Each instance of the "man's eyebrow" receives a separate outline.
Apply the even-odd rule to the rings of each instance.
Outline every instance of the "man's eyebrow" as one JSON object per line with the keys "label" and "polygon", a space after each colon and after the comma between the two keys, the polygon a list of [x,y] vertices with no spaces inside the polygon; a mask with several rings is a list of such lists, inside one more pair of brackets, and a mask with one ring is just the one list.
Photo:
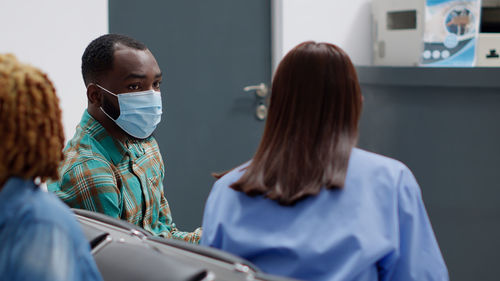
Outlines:
{"label": "man's eyebrow", "polygon": [[[131,73],[127,75],[124,79],[125,80],[134,78],[139,79],[145,79],[146,77],[147,76],[143,74]],[[162,72],[160,72],[155,75],[155,78],[159,78],[162,77]]]}
{"label": "man's eyebrow", "polygon": [[127,75],[124,79],[125,80],[133,78],[137,78],[142,79],[146,78],[146,75],[142,74],[131,73]]}

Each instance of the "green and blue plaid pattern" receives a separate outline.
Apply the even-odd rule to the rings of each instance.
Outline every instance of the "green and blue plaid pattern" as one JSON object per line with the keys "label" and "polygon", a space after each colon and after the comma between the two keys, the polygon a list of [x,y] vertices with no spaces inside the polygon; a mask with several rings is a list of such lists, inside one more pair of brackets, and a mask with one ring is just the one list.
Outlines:
{"label": "green and blue plaid pattern", "polygon": [[65,159],[60,169],[61,180],[49,183],[48,189],[53,192],[70,207],[99,212],[115,218],[120,218],[143,228],[155,235],[182,240],[193,243],[198,243],[201,235],[201,227],[192,232],[180,232],[173,223],[169,206],[163,191],[164,165],[156,140],[152,137],[141,140],[131,139],[121,142],[111,137],[100,123],[92,117],[86,110],[74,136],[69,142],[64,150]]}

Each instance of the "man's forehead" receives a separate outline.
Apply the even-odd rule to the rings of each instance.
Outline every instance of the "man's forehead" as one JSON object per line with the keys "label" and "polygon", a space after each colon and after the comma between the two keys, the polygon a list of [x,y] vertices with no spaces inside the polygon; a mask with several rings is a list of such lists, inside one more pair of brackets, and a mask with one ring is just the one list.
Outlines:
{"label": "man's forehead", "polygon": [[132,73],[152,74],[156,76],[159,73],[161,73],[160,69],[156,60],[152,54],[148,49],[140,50],[120,45],[117,45],[114,52],[113,65],[112,71],[115,72],[120,73],[120,76],[125,75]]}

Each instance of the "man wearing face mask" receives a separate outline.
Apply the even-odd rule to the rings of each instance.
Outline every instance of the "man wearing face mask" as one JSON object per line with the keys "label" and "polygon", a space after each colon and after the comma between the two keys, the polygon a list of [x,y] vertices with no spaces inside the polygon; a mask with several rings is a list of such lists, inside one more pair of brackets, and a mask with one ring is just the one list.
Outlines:
{"label": "man wearing face mask", "polygon": [[162,107],[160,88],[162,74],[155,58],[143,43],[124,35],[108,34],[97,38],[88,45],[82,57],[82,74],[87,89],[88,107],[85,111],[75,134],[64,149],[65,159],[60,171],[61,179],[57,182],[49,184],[48,189],[54,192],[67,204],[71,207],[103,213],[109,216],[122,219],[139,226],[158,236],[183,240],[192,243],[198,243],[201,235],[201,228],[191,233],[179,231],[172,220],[168,203],[163,192],[164,165],[157,142],[151,135],[161,119]]}

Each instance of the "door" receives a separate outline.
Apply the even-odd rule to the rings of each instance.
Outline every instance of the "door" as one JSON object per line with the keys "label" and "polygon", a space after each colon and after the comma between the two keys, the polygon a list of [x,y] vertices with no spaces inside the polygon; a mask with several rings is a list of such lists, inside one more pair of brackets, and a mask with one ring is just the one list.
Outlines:
{"label": "door", "polygon": [[165,178],[165,193],[173,214],[174,221],[181,230],[188,231],[200,226],[205,202],[214,180],[210,173],[223,171],[250,160],[259,142],[264,123],[256,117],[256,109],[266,100],[257,96],[253,90],[245,92],[244,87],[264,83],[268,85],[271,77],[271,37],[270,0],[221,0],[155,1],[109,0],[110,32],[129,35],[145,43],[154,54],[159,63],[163,73],[162,91],[164,111],[160,125],[155,134],[160,146],[166,169]]}

